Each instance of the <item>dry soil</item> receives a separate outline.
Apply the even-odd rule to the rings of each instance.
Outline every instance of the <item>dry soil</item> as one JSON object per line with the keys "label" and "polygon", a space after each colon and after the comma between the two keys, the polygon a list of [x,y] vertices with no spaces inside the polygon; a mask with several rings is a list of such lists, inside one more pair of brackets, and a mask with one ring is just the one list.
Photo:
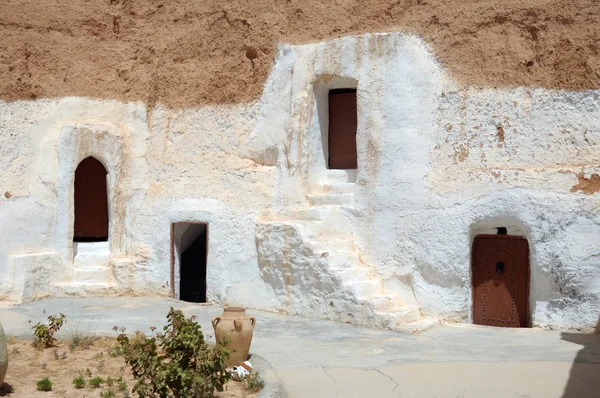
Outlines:
{"label": "dry soil", "polygon": [[428,42],[443,65],[462,83],[496,87],[519,86],[539,86],[547,88],[580,90],[600,87],[600,9],[597,0],[491,0],[473,1],[451,0],[255,0],[2,0],[0,4],[0,99],[11,100],[72,96],[137,100],[153,105],[158,102],[174,108],[213,104],[247,102],[258,98],[271,67],[278,42],[302,43],[367,32],[403,31],[418,34]]}
{"label": "dry soil", "polygon": [[[109,355],[110,348],[116,345],[116,339],[102,338],[96,340],[90,348],[78,348],[71,350],[69,346],[70,341],[60,341],[55,348],[49,348],[41,350],[33,347],[30,341],[8,341],[9,365],[5,380],[15,391],[8,396],[18,398],[57,397],[76,398],[99,397],[102,392],[112,389],[117,397],[136,396],[130,392],[133,385],[133,379],[122,357]],[[71,381],[82,373],[86,383],[90,378],[87,371],[91,372],[91,377],[97,377],[117,379],[121,376],[127,384],[129,396],[119,390],[116,381],[111,388],[105,383],[99,388],[93,388],[88,385],[83,389],[75,389]],[[257,394],[250,394],[245,391],[240,382],[230,381],[223,393],[217,393],[215,397],[248,398],[256,397]],[[47,376],[53,383],[52,392],[41,392],[36,390],[36,382]],[[66,357],[58,359],[54,354],[55,349],[60,356],[66,353]]]}

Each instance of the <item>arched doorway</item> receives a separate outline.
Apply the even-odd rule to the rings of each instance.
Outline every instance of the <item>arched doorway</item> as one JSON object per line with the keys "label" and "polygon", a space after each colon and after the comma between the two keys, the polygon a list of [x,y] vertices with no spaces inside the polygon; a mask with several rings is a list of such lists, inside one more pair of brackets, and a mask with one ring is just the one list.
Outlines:
{"label": "arched doorway", "polygon": [[102,164],[96,158],[89,157],[80,162],[75,172],[74,209],[75,207],[74,222],[74,231],[73,240],[77,242],[100,242],[108,240],[109,221],[108,210],[107,184],[106,178],[108,173]]}
{"label": "arched doorway", "polygon": [[478,235],[474,238],[472,259],[473,297],[473,323],[483,325],[505,327],[530,327],[529,304],[529,248],[527,239],[521,236],[506,235],[506,228],[499,228],[499,235]]}

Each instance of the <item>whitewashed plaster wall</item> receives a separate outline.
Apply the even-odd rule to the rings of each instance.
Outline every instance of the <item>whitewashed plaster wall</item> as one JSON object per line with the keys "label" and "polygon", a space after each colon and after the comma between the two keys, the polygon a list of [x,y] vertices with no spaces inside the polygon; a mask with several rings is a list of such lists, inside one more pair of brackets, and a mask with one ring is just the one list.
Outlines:
{"label": "whitewashed plaster wall", "polygon": [[[350,231],[363,263],[382,279],[384,289],[420,306],[423,315],[443,320],[469,322],[471,311],[470,253],[473,236],[504,226],[529,240],[531,268],[530,300],[533,324],[545,327],[591,327],[597,324],[600,306],[600,193],[571,192],[582,172],[585,178],[600,173],[600,91],[570,92],[528,88],[501,89],[460,87],[438,64],[426,44],[417,37],[401,34],[370,34],[305,45],[281,45],[261,99],[251,104],[206,107],[175,111],[158,106],[148,111],[144,104],[77,98],[0,103],[0,294],[5,300],[21,301],[51,295],[82,294],[168,295],[170,291],[170,225],[175,222],[209,222],[208,301],[336,319],[341,315],[327,309],[327,301],[334,296],[346,310],[356,303],[329,280],[319,259],[287,259],[301,263],[303,277],[287,279],[285,290],[281,281],[257,251],[257,233],[273,254],[285,250],[286,236],[298,240],[298,234],[282,235],[263,232],[260,222],[283,216],[290,210],[308,208],[307,195],[317,192],[327,177],[324,137],[327,89],[355,86],[358,97],[358,160]],[[72,287],[72,174],[78,162],[87,156],[96,156],[109,171],[111,265],[116,280],[107,289],[96,291]],[[297,247],[295,252],[309,257],[312,251]]]}

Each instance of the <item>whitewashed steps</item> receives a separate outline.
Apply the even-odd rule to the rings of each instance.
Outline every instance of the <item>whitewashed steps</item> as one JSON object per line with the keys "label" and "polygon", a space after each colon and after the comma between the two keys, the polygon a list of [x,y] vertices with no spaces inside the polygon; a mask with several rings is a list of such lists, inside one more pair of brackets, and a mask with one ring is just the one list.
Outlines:
{"label": "whitewashed steps", "polygon": [[63,295],[68,296],[81,296],[83,295],[91,297],[101,297],[116,294],[116,283],[96,282],[71,282],[69,283],[58,283],[54,285],[61,290]]}
{"label": "whitewashed steps", "polygon": [[110,283],[114,280],[114,276],[112,270],[109,266],[87,266],[85,267],[75,267],[73,270],[73,276],[72,280],[77,283]]}
{"label": "whitewashed steps", "polygon": [[378,319],[380,326],[386,328],[397,330],[404,325],[420,320],[421,316],[419,307],[411,306],[402,306],[397,308],[386,311],[376,311],[375,313]]}
{"label": "whitewashed steps", "polygon": [[322,193],[327,193],[331,194],[335,193],[342,194],[346,194],[353,193],[355,189],[356,185],[355,183],[341,182],[336,182],[334,183],[325,183],[320,185],[318,189]]}
{"label": "whitewashed steps", "polygon": [[311,194],[307,195],[310,205],[317,206],[335,205],[338,206],[349,205],[353,203],[354,197],[351,193],[325,193],[323,194]]}

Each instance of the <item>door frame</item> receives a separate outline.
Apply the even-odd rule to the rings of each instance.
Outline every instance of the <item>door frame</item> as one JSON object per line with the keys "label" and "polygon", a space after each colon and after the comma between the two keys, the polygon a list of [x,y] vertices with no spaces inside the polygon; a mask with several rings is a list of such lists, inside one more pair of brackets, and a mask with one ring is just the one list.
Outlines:
{"label": "door frame", "polygon": [[[175,224],[185,224],[206,225],[206,264],[208,269],[208,261],[209,239],[209,223],[201,221],[183,221],[179,221],[171,222],[170,231],[170,291],[171,289],[170,295],[172,298],[176,298],[175,291],[175,251],[174,232]],[[208,294],[208,287],[207,292]]]}
{"label": "door frame", "polygon": [[525,328],[532,328],[532,320],[530,308],[530,295],[531,275],[530,260],[531,250],[528,239],[525,236],[517,235],[481,234],[477,234],[473,239],[471,250],[471,259],[470,263],[471,269],[471,323],[474,324],[475,310],[475,280],[474,276],[475,266],[475,243],[478,238],[505,239],[523,239],[527,241],[528,245],[528,252],[526,262],[526,302],[525,306],[526,316],[526,321]]}

